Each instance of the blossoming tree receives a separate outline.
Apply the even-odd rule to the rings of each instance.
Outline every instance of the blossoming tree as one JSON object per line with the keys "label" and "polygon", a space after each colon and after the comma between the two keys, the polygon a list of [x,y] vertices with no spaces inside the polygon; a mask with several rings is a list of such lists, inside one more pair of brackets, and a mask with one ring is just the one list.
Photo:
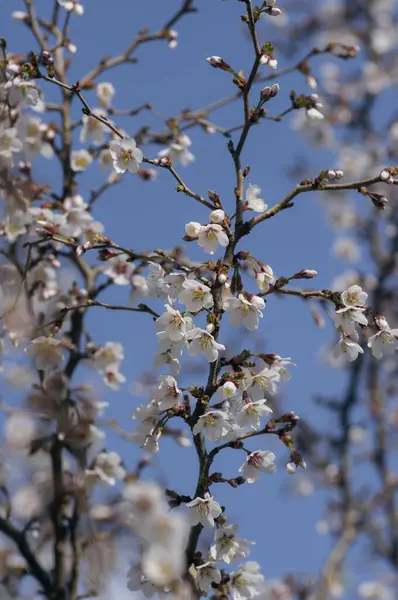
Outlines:
{"label": "blossoming tree", "polygon": [[[111,69],[135,63],[138,49],[159,40],[178,53],[178,27],[189,27],[199,10],[212,11],[194,0],[184,0],[160,30],[140,30],[120,54],[106,57],[71,82],[69,68],[79,55],[73,36],[74,20],[85,17],[85,3],[77,0],[53,0],[48,15],[35,0],[25,0],[11,16],[32,34],[30,53],[15,52],[16,39],[1,38],[0,152],[1,224],[1,341],[5,355],[19,356],[23,369],[34,366],[25,402],[3,402],[5,436],[1,485],[2,597],[71,600],[98,596],[106,587],[108,561],[103,558],[111,541],[130,540],[131,554],[125,587],[130,596],[181,598],[320,600],[355,590],[364,598],[393,598],[398,565],[397,480],[392,465],[397,426],[395,350],[398,346],[395,274],[398,238],[395,189],[397,124],[393,113],[387,124],[371,112],[397,74],[393,2],[383,0],[279,7],[275,0],[218,2],[225,13],[237,4],[251,57],[237,65],[220,56],[203,57],[213,75],[223,77],[230,95],[196,110],[187,109],[166,120],[149,104],[125,110],[117,108]],[[277,459],[284,461],[286,479],[293,474],[300,494],[312,493],[314,482],[330,491],[324,518],[317,526],[331,533],[336,542],[321,572],[306,578],[284,572],[284,579],[265,579],[259,563],[250,559],[253,544],[229,517],[229,508],[217,500],[219,484],[229,486],[231,493],[277,471]],[[342,396],[319,398],[338,423],[322,434],[317,424],[274,401],[300,359],[257,350],[254,334],[282,303],[267,311],[266,303],[270,296],[306,302],[318,326],[327,318],[335,325],[334,345],[326,352],[329,363],[347,370],[348,386]],[[333,227],[350,232],[333,243],[336,256],[358,262],[363,245],[369,253],[374,277],[356,270],[345,274],[329,290],[306,285],[319,274],[308,267],[279,277],[259,252],[245,250],[250,236],[286,212],[292,219],[300,210],[294,199],[312,194],[324,198]],[[107,224],[96,220],[97,200],[126,180],[133,190],[137,177],[150,185],[161,172],[163,185],[191,203],[192,218],[180,232],[167,222],[172,250],[159,249],[148,228],[149,251],[131,247],[108,235]],[[94,371],[114,392],[126,386],[123,344],[114,341],[98,342],[100,326],[86,317],[93,312],[141,313],[157,347],[145,400],[134,406],[131,425],[121,426],[88,385]],[[326,168],[313,174],[310,163],[286,195],[267,205],[273,195],[265,182],[251,182],[250,166],[265,157],[249,152],[247,143],[254,129],[272,121],[275,127],[290,118],[309,140],[338,148],[339,168]],[[222,137],[232,173],[228,195],[193,190],[186,184],[195,156],[190,132],[197,128],[207,133],[206,144]],[[177,442],[181,455],[192,445],[198,470],[194,489],[187,489],[183,476],[174,490],[165,471],[162,486],[150,469],[151,456],[161,451],[165,437]],[[360,538],[367,539],[387,574],[362,582],[345,580],[345,559]],[[140,450],[135,468],[103,438],[108,427]],[[36,160],[56,164],[61,177],[52,185],[33,167]],[[101,168],[101,179],[87,196],[80,191],[94,162]],[[227,128],[218,124],[215,110],[233,106],[238,124]],[[217,462],[228,449],[239,459],[230,473],[217,472]],[[105,301],[102,295],[119,286],[131,293],[118,304]],[[120,123],[125,116],[142,119],[137,133],[131,136]],[[306,51],[293,65],[280,70],[277,58],[299,52]],[[289,74],[301,75],[300,94],[283,85]],[[357,450],[368,422],[374,434],[369,447]],[[369,486],[353,470],[358,462],[372,474]],[[236,327],[248,334],[229,345],[226,332]],[[319,78],[313,71],[312,60],[329,60]],[[161,121],[158,129],[145,124],[146,112]],[[202,189],[213,187],[203,173]],[[270,439],[279,441],[276,452],[270,450]],[[367,200],[357,209],[352,200]],[[277,111],[281,97],[287,108]],[[201,382],[193,375],[197,363]],[[393,420],[384,408],[392,405]]]}

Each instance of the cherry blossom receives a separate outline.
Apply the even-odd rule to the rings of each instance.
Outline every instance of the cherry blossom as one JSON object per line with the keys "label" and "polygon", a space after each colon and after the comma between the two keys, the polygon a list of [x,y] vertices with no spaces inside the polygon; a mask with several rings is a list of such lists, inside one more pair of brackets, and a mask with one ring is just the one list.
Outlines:
{"label": "cherry blossom", "polygon": [[209,493],[205,493],[203,498],[198,497],[185,505],[190,509],[189,514],[189,521],[192,526],[196,525],[200,523],[206,528],[213,528],[215,525],[215,519],[221,515],[222,511],[220,506]]}
{"label": "cherry blossom", "polygon": [[65,8],[66,11],[74,11],[77,15],[82,16],[84,13],[84,8],[82,4],[81,4],[79,0],[57,0],[59,5]]}
{"label": "cherry blossom", "polygon": [[253,545],[255,542],[244,539],[237,535],[238,526],[235,524],[230,524],[215,531],[214,540],[210,548],[209,553],[212,559],[216,561],[223,561],[228,564],[246,558],[250,555],[250,545]]}
{"label": "cherry blossom", "polygon": [[199,235],[200,229],[201,231],[202,226],[200,223],[196,222],[189,222],[185,227],[185,231],[187,236],[193,239],[197,239]]}
{"label": "cherry blossom", "polygon": [[140,149],[137,148],[135,140],[132,138],[125,138],[111,141],[109,145],[110,150],[113,160],[113,165],[116,172],[121,174],[126,172],[137,173],[139,166],[143,159],[143,154]]}
{"label": "cherry blossom", "polygon": [[204,430],[208,439],[214,442],[225,436],[230,431],[228,414],[220,410],[211,410],[200,416],[193,429],[193,434],[197,435]]}
{"label": "cherry blossom", "polygon": [[196,569],[196,582],[199,589],[203,592],[207,594],[211,591],[212,587],[211,585],[213,582],[216,584],[220,583],[221,579],[221,574],[217,567],[216,568],[216,563],[208,561],[200,565]]}
{"label": "cherry blossom", "polygon": [[259,325],[259,318],[263,317],[261,310],[265,305],[264,300],[258,296],[251,296],[249,301],[243,294],[239,294],[238,298],[233,297],[225,299],[223,303],[224,310],[230,314],[230,321],[231,325],[238,326],[242,323],[248,330],[252,331],[258,329]]}
{"label": "cherry blossom", "polygon": [[214,254],[217,251],[218,245],[225,247],[229,244],[228,236],[220,225],[216,224],[209,224],[200,228],[198,235],[198,243],[204,250],[210,254]]}
{"label": "cherry blossom", "polygon": [[245,207],[250,210],[257,212],[264,212],[268,207],[261,198],[258,197],[261,192],[261,188],[256,185],[250,184],[249,185],[246,191],[245,203]]}
{"label": "cherry blossom", "polygon": [[46,371],[46,370],[60,367],[64,359],[61,347],[60,348],[61,341],[52,337],[39,336],[31,341],[25,350],[27,355],[35,358],[35,365],[38,370]]}
{"label": "cherry blossom", "polygon": [[86,170],[93,162],[93,158],[91,154],[86,150],[82,149],[83,150],[76,150],[72,151],[71,156],[71,168],[76,172],[81,172]]}
{"label": "cherry blossom", "polygon": [[[88,141],[92,143],[97,146],[104,144],[106,138],[106,134],[109,130],[105,124],[100,121],[90,114],[91,115],[83,115],[82,120],[83,125],[81,129],[80,137],[80,141],[84,143]],[[92,109],[92,113],[100,115],[101,113],[99,109]]]}
{"label": "cherry blossom", "polygon": [[97,84],[96,89],[97,98],[99,103],[102,108],[108,108],[111,104],[113,97],[115,94],[115,89],[111,82],[101,82]]}
{"label": "cherry blossom", "polygon": [[377,333],[369,337],[367,344],[371,350],[373,357],[380,359],[384,356],[390,356],[397,350],[398,346],[398,329],[391,329],[387,323]]}
{"label": "cherry blossom", "polygon": [[241,472],[248,483],[252,483],[258,480],[260,472],[268,474],[274,474],[276,471],[276,467],[275,463],[276,457],[274,453],[267,451],[255,451],[248,455],[244,464],[240,467],[239,472]]}
{"label": "cherry blossom", "polygon": [[180,390],[177,385],[177,381],[171,376],[165,376],[161,375],[158,379],[158,385],[154,388],[152,392],[153,398],[157,401],[160,412],[161,411],[169,409],[179,404],[181,400],[182,395]]}
{"label": "cherry blossom", "polygon": [[272,284],[273,286],[276,280],[273,271],[271,267],[267,265],[262,265],[261,270],[255,272],[255,277],[257,285],[262,292],[266,292]]}
{"label": "cherry blossom", "polygon": [[199,312],[202,308],[209,309],[213,306],[214,301],[209,287],[196,280],[187,279],[182,284],[182,290],[179,296],[179,301],[186,306],[187,310],[193,312]]}
{"label": "cherry blossom", "polygon": [[129,285],[131,282],[132,276],[134,272],[134,267],[132,263],[129,259],[128,255],[124,254],[120,254],[107,260],[104,270],[104,274],[111,278],[113,282],[117,285]]}
{"label": "cherry blossom", "polygon": [[166,310],[155,322],[156,329],[164,332],[165,336],[172,342],[177,342],[185,338],[187,330],[186,320],[184,318],[178,310],[174,309],[168,304],[165,305]]}
{"label": "cherry blossom", "polygon": [[195,160],[195,156],[188,150],[192,143],[189,137],[185,134],[180,134],[171,145],[158,153],[158,156],[162,158],[163,157],[170,156],[172,162],[180,162],[183,167],[187,166]]}
{"label": "cherry blossom", "polygon": [[187,332],[188,350],[191,356],[196,356],[203,353],[209,362],[213,362],[217,360],[220,352],[225,350],[225,346],[215,341],[214,337],[208,332],[200,328],[196,327]]}
{"label": "cherry blossom", "polygon": [[16,128],[10,127],[8,128],[0,129],[0,164],[2,164],[4,168],[10,168],[14,165],[13,158],[13,154],[20,153],[23,147],[22,141],[18,137],[18,132]]}
{"label": "cherry blossom", "polygon": [[122,465],[122,460],[119,454],[115,452],[109,452],[102,451],[97,455],[91,468],[85,472],[86,474],[98,477],[102,481],[113,487],[118,479],[123,479],[126,473],[126,471]]}
{"label": "cherry blossom", "polygon": [[233,600],[243,600],[257,596],[258,596],[263,586],[264,581],[264,577],[260,572],[260,565],[254,561],[250,561],[240,566],[235,572],[230,574],[230,579],[229,586],[231,595]]}
{"label": "cherry blossom", "polygon": [[359,338],[358,334],[354,331],[351,335],[342,335],[338,343],[333,350],[333,357],[338,358],[342,355],[347,357],[350,362],[355,361],[358,357],[359,354],[363,354],[364,352],[363,348],[357,343]]}

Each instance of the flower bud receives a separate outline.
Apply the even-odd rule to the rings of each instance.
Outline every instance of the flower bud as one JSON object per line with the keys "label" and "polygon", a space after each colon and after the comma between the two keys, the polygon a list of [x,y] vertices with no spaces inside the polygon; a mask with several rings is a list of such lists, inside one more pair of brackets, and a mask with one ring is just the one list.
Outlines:
{"label": "flower bud", "polygon": [[218,224],[223,222],[225,218],[225,214],[223,210],[219,209],[216,209],[210,213],[210,220],[213,224],[214,223]]}
{"label": "flower bud", "polygon": [[219,69],[226,71],[230,71],[232,70],[229,64],[224,61],[221,57],[217,56],[213,56],[206,58],[207,62],[212,66]]}
{"label": "flower bud", "polygon": [[266,12],[271,16],[274,17],[281,15],[281,10],[279,8],[273,7]]}
{"label": "flower bud", "polygon": [[384,210],[385,209],[388,202],[388,199],[384,196],[379,194],[373,193],[368,192],[368,196],[371,200],[376,209],[380,210]]}
{"label": "flower bud", "polygon": [[327,179],[328,178],[330,180],[336,179],[337,176],[335,171],[330,169],[326,172]]}
{"label": "flower bud", "polygon": [[213,323],[208,323],[206,326],[206,331],[211,334],[214,331],[215,327]]}
{"label": "flower bud", "polygon": [[201,228],[202,227],[200,223],[196,222],[189,222],[185,227],[185,231],[187,236],[194,239],[198,237],[199,232]]}
{"label": "flower bud", "polygon": [[223,273],[221,273],[218,277],[218,279],[219,283],[224,284],[227,280],[227,275]]}
{"label": "flower bud", "polygon": [[288,462],[286,466],[286,470],[289,475],[293,475],[296,472],[297,468],[297,467],[294,462]]}
{"label": "flower bud", "polygon": [[315,270],[309,269],[304,269],[292,276],[290,279],[311,279],[317,276],[318,274],[319,273]]}
{"label": "flower bud", "polygon": [[20,11],[15,11],[11,13],[11,16],[14,20],[19,21],[27,21],[28,19],[28,15],[26,12]]}
{"label": "flower bud", "polygon": [[390,178],[390,174],[388,170],[387,169],[384,169],[380,172],[379,176],[382,181],[386,181]]}
{"label": "flower bud", "polygon": [[335,171],[336,175],[336,179],[340,179],[344,177],[344,173],[341,169]]}

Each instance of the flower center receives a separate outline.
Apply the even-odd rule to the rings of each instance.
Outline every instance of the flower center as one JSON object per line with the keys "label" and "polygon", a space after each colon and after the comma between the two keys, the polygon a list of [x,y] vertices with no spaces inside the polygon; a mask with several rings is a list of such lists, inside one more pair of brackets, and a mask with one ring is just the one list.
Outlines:
{"label": "flower center", "polygon": [[133,159],[133,153],[131,149],[129,149],[127,150],[122,148],[121,150],[120,148],[119,159],[121,160],[126,164]]}

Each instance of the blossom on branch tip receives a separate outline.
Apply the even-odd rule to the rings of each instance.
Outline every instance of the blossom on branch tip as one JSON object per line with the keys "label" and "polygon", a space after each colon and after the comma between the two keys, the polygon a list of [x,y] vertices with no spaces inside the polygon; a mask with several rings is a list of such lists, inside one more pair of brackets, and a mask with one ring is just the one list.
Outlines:
{"label": "blossom on branch tip", "polygon": [[101,82],[97,84],[96,89],[97,98],[99,103],[102,108],[109,108],[111,104],[113,97],[115,94],[115,89],[112,83],[106,82]]}
{"label": "blossom on branch tip", "polygon": [[364,309],[368,294],[362,290],[362,288],[358,285],[351,285],[348,289],[341,293],[341,301],[343,305],[343,308],[337,310],[337,312],[344,312],[351,309]]}
{"label": "blossom on branch tip", "polygon": [[355,330],[351,335],[342,335],[338,343],[333,350],[333,355],[336,359],[343,355],[347,356],[348,360],[351,362],[355,361],[358,357],[358,355],[364,353],[363,349],[358,343],[359,337]]}
{"label": "blossom on branch tip", "polygon": [[248,455],[244,464],[240,467],[239,472],[241,472],[248,483],[252,483],[258,480],[260,472],[267,474],[274,474],[276,471],[276,465],[275,463],[276,457],[274,453],[267,451],[255,451]]}
{"label": "blossom on branch tip", "polygon": [[191,162],[195,161],[195,157],[188,149],[192,143],[189,137],[185,134],[179,134],[175,139],[170,145],[170,146],[159,152],[158,154],[159,158],[170,157],[173,163],[176,162],[180,162],[183,167],[187,166]]}
{"label": "blossom on branch tip", "polygon": [[177,342],[183,339],[186,334],[186,322],[184,318],[178,310],[174,309],[168,304],[165,305],[166,311],[161,316],[156,319],[155,324],[156,329],[164,332],[171,342]]}
{"label": "blossom on branch tip", "polygon": [[384,317],[379,316],[374,318],[379,330],[377,333],[369,337],[367,344],[375,358],[380,359],[384,356],[391,356],[398,348],[398,329],[391,329]]}
{"label": "blossom on branch tip", "polygon": [[81,4],[79,0],[57,0],[58,4],[63,7],[67,11],[74,11],[78,16],[82,16],[84,13],[84,8],[82,4]]}
{"label": "blossom on branch tip", "polygon": [[265,203],[263,199],[259,198],[259,194],[261,193],[261,189],[257,185],[249,184],[249,185],[246,191],[245,204],[245,209],[252,210],[256,212],[264,212],[269,207]]}
{"label": "blossom on branch tip", "polygon": [[225,212],[221,209],[216,209],[210,213],[210,221],[213,223],[219,224],[223,222],[225,219]]}
{"label": "blossom on branch tip", "polygon": [[255,271],[255,275],[256,283],[259,289],[263,292],[267,292],[271,285],[274,285],[276,280],[272,268],[268,265],[262,265],[260,271]]}
{"label": "blossom on branch tip", "polygon": [[125,138],[111,141],[109,145],[110,152],[113,159],[113,165],[116,172],[121,174],[126,172],[137,173],[139,166],[143,159],[143,153],[136,145],[134,138]]}
{"label": "blossom on branch tip", "polygon": [[213,560],[222,561],[228,564],[246,558],[250,555],[250,545],[256,544],[255,542],[244,539],[237,535],[238,526],[235,524],[230,524],[215,531],[214,540],[210,547],[209,554]]}
{"label": "blossom on branch tip", "polygon": [[213,520],[221,515],[222,511],[220,506],[208,492],[206,492],[203,498],[198,497],[185,505],[190,508],[189,515],[190,524],[194,526],[200,523],[206,528],[211,528],[215,526],[215,521]]}

